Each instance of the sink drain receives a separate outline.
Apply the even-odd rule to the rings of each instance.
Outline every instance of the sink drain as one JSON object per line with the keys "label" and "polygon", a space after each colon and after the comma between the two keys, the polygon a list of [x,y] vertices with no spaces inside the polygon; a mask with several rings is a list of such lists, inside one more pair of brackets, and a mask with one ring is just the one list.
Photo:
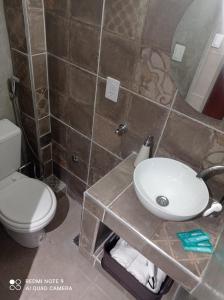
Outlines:
{"label": "sink drain", "polygon": [[156,199],[157,204],[163,207],[165,207],[169,205],[169,201],[167,197],[163,196],[158,196]]}

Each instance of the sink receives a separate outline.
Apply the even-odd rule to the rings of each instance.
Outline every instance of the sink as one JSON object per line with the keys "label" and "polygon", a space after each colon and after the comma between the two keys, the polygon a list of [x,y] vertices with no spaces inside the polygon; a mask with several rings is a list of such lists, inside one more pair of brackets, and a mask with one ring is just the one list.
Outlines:
{"label": "sink", "polygon": [[205,210],[209,202],[209,192],[206,185],[202,179],[196,177],[197,173],[188,166],[176,160],[165,158],[150,158],[142,162],[135,168],[134,175],[134,187],[138,198],[145,208],[155,215],[165,220],[182,221],[194,218]]}

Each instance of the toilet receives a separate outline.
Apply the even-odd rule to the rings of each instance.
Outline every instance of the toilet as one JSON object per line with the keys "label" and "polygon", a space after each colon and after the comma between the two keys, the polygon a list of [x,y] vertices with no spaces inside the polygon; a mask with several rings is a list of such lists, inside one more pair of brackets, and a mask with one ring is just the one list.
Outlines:
{"label": "toilet", "polygon": [[25,247],[32,248],[38,247],[43,239],[45,234],[44,229],[54,217],[56,209],[56,198],[51,188],[39,180],[30,178],[18,172],[17,171],[20,166],[21,160],[21,130],[9,120],[5,119],[0,121],[0,221],[8,233],[16,242]]}

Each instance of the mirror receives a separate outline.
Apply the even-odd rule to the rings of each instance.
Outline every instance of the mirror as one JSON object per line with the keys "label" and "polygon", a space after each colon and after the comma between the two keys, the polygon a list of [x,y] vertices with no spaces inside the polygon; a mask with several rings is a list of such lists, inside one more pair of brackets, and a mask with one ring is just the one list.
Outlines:
{"label": "mirror", "polygon": [[197,111],[210,117],[221,120],[224,118],[224,11],[223,0],[194,0],[189,6],[178,25],[173,37],[171,53],[171,74],[183,99]]}

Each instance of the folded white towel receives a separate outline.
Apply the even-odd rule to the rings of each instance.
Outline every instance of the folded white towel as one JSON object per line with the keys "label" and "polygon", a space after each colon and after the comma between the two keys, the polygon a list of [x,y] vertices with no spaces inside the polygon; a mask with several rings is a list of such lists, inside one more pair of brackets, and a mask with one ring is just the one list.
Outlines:
{"label": "folded white towel", "polygon": [[130,265],[135,259],[138,255],[139,254],[138,251],[128,245],[128,243],[122,239],[119,239],[117,243],[114,248],[110,251],[111,256],[121,265],[125,268],[127,269]]}
{"label": "folded white towel", "polygon": [[150,276],[153,276],[154,272],[154,264],[153,264],[149,261],[142,255],[139,253],[135,260],[132,263],[127,269],[127,271],[133,275],[138,281],[144,285],[146,285],[148,281]]}
{"label": "folded white towel", "polygon": [[156,267],[153,263],[148,260],[136,250],[130,246],[128,244],[125,240],[119,239],[117,243],[114,248],[110,252],[111,256],[130,273],[142,284],[154,293],[158,293],[160,289],[162,284],[166,277],[166,274],[160,269]]}
{"label": "folded white towel", "polygon": [[152,283],[150,286],[151,280],[150,282],[151,278],[149,279],[150,283],[148,282],[146,285],[146,287],[154,293],[158,293],[160,290],[162,284],[166,278],[167,275],[160,269],[158,267],[157,274],[155,276],[155,286],[154,290],[152,287]]}

